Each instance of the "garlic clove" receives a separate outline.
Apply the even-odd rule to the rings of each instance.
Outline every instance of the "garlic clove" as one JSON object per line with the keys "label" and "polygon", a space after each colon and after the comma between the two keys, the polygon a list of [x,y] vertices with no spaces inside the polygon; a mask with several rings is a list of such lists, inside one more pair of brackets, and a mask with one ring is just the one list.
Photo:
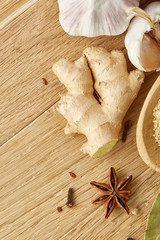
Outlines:
{"label": "garlic clove", "polygon": [[140,56],[139,60],[142,66],[146,71],[151,71],[160,68],[160,46],[158,46],[157,42],[147,33],[145,33],[141,42],[140,51]]}
{"label": "garlic clove", "polygon": [[58,0],[59,8],[59,20],[62,27],[69,35],[78,36],[82,36],[93,37],[101,35],[117,35],[122,33],[126,30],[133,15],[128,11],[134,7],[138,7],[140,0],[109,0]]}
{"label": "garlic clove", "polygon": [[134,9],[130,9],[130,12],[134,14],[134,16],[136,16],[141,17],[141,18],[146,20],[150,25],[151,27],[152,25],[152,21],[149,15],[148,14],[147,15],[145,11],[139,8],[132,8]]}
{"label": "garlic clove", "polygon": [[138,16],[136,17],[132,20],[125,38],[125,44],[128,54],[130,60],[135,67],[143,71],[147,71],[158,70],[160,69],[159,59],[160,53],[160,23],[159,25],[160,19],[160,1],[158,2],[154,2],[150,4],[143,10],[137,8],[136,10],[132,9],[131,12]]}

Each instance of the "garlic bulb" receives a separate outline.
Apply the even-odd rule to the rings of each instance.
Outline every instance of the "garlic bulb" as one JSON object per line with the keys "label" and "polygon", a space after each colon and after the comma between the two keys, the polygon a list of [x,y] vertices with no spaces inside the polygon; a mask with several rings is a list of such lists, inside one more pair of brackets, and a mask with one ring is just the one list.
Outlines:
{"label": "garlic bulb", "polygon": [[59,8],[59,20],[62,27],[68,34],[75,36],[82,36],[93,37],[101,35],[117,35],[122,33],[126,30],[133,15],[134,14],[130,14],[129,10],[134,7],[138,7],[140,0],[58,0]]}
{"label": "garlic bulb", "polygon": [[134,14],[138,15],[132,20],[125,38],[125,45],[128,52],[128,55],[130,60],[135,67],[143,71],[145,71],[160,70],[160,1],[156,2],[154,2],[148,5],[144,10],[138,9],[138,8],[133,10]]}

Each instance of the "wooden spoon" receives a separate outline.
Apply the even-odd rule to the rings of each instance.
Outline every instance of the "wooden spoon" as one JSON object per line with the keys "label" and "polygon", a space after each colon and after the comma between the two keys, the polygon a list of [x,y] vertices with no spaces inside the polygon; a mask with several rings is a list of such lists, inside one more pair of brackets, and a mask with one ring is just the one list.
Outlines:
{"label": "wooden spoon", "polygon": [[141,157],[146,164],[153,169],[158,172],[160,172],[160,145],[159,147],[157,142],[156,144],[154,137],[153,136],[154,133],[153,128],[153,110],[157,104],[159,99],[160,99],[160,76],[159,76],[148,94],[146,99],[143,105],[138,121],[136,134],[137,146],[139,153]]}

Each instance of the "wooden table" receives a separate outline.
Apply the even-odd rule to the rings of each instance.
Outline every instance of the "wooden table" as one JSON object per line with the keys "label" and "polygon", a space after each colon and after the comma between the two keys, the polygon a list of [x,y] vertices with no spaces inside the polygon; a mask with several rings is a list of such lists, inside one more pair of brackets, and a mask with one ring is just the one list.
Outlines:
{"label": "wooden table", "polygon": [[[149,90],[158,76],[156,72],[146,74],[145,82],[140,91],[138,97],[132,105],[125,118],[133,120],[134,124],[128,135],[126,143],[119,141],[113,151],[98,159],[92,159],[79,151],[80,146],[85,142],[85,137],[81,135],[64,136],[65,119],[56,111],[56,104],[60,97],[59,95],[64,93],[65,89],[52,72],[52,64],[63,56],[74,61],[80,56],[83,49],[88,46],[102,46],[109,50],[120,49],[126,54],[124,47],[124,35],[113,37],[102,36],[95,38],[73,37],[67,35],[62,29],[58,20],[58,6],[56,0],[0,0],[0,111],[0,192],[0,240],[64,240],[68,239],[103,240],[125,240],[130,236],[137,240],[143,240],[147,216],[160,187],[160,179],[159,174],[148,168],[139,157],[136,145],[136,125],[143,102]],[[140,212],[136,215],[126,215],[118,206],[108,220],[104,220],[104,205],[95,206],[90,203],[97,195],[96,190],[91,188],[89,182],[93,180],[106,182],[108,177],[109,169],[112,166],[116,168],[119,180],[131,174],[134,178],[130,186],[132,192],[128,204],[131,210],[138,208]],[[75,206],[70,209],[65,206],[68,188],[72,186],[74,190]],[[77,174],[77,178],[72,179],[69,174],[70,170]],[[142,0],[140,6],[145,7],[150,1]],[[55,209],[61,205],[64,210],[60,213]],[[47,79],[48,85],[43,84],[42,77]],[[134,69],[128,61],[129,70]]]}

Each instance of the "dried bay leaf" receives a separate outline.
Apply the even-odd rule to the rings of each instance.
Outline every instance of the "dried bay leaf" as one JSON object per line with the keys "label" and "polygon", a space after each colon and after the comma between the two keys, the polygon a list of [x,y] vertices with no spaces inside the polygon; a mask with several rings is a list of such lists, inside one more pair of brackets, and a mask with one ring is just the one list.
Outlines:
{"label": "dried bay leaf", "polygon": [[154,203],[153,204],[151,211],[148,217],[146,230],[145,234],[145,238],[143,239],[148,240],[160,240],[160,193],[159,193]]}

